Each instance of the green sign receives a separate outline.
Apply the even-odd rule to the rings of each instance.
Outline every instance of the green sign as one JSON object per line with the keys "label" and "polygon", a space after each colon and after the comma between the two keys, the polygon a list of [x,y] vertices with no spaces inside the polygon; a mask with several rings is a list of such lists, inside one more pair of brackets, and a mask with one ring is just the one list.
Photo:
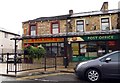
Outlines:
{"label": "green sign", "polygon": [[119,36],[117,35],[99,35],[95,36],[84,36],[82,37],[84,41],[87,41],[90,40],[88,41],[93,40],[112,40],[119,39]]}

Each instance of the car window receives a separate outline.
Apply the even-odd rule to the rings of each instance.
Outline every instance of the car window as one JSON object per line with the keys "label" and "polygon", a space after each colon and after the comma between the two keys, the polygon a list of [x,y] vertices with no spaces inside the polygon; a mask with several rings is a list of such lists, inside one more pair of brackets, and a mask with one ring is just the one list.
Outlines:
{"label": "car window", "polygon": [[100,61],[104,62],[106,59],[107,58],[111,58],[111,62],[118,62],[119,61],[120,63],[120,52],[119,52],[112,54],[108,56],[101,59]]}
{"label": "car window", "polygon": [[120,53],[115,53],[111,55],[106,58],[111,58],[111,62],[118,62],[119,60]]}

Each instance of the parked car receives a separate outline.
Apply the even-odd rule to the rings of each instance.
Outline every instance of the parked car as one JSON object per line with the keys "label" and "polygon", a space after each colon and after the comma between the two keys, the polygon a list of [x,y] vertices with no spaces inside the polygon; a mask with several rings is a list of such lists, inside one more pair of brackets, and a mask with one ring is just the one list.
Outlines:
{"label": "parked car", "polygon": [[[7,54],[4,58],[4,62],[14,63],[15,57],[15,55],[9,55],[8,60],[7,62]],[[21,57],[22,59],[21,55],[17,54],[16,61],[17,62],[21,63]]]}
{"label": "parked car", "polygon": [[86,79],[89,81],[96,82],[94,81],[98,81],[104,78],[120,78],[120,51],[116,51],[106,54],[103,56],[96,59],[85,61],[80,63],[76,65],[75,69],[75,73],[77,77],[81,78]]}

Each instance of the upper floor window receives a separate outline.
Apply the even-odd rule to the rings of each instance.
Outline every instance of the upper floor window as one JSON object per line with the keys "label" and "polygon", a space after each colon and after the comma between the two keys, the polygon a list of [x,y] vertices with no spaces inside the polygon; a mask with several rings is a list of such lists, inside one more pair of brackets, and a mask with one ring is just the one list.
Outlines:
{"label": "upper floor window", "polygon": [[6,32],[4,35],[5,38],[8,38],[8,34]]}
{"label": "upper floor window", "polygon": [[109,18],[102,18],[101,21],[101,30],[110,30]]}
{"label": "upper floor window", "polygon": [[37,33],[37,29],[36,25],[31,25],[30,28],[30,34],[31,36],[35,36]]}
{"label": "upper floor window", "polygon": [[57,22],[53,23],[52,22],[51,29],[52,29],[51,32],[52,34],[56,34],[60,32],[59,25],[59,23]]}
{"label": "upper floor window", "polygon": [[76,23],[76,30],[77,32],[81,32],[82,31],[83,33],[84,29],[84,20],[77,20]]}

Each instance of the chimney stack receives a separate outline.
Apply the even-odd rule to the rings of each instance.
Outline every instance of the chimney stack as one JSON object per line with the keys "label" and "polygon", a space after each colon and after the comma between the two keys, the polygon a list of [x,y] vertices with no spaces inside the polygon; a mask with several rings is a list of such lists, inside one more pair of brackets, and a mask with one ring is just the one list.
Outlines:
{"label": "chimney stack", "polygon": [[73,10],[69,10],[69,15],[72,15],[73,14]]}
{"label": "chimney stack", "polygon": [[104,2],[102,6],[100,11],[108,11],[108,2]]}

